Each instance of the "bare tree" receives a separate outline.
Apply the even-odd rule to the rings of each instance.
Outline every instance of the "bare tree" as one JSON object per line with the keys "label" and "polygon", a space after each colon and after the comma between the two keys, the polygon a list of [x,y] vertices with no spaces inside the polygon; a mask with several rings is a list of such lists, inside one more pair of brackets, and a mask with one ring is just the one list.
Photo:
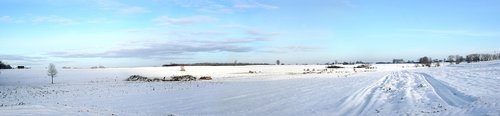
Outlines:
{"label": "bare tree", "polygon": [[180,71],[186,71],[184,67],[184,66],[179,67],[181,68]]}
{"label": "bare tree", "polygon": [[448,61],[450,64],[454,64],[452,63],[457,61],[457,60],[455,56],[454,55],[450,55],[449,57],[448,55]]}
{"label": "bare tree", "polygon": [[463,56],[457,55],[455,56],[456,64],[459,64],[465,60]]}
{"label": "bare tree", "polygon": [[426,56],[419,59],[419,61],[420,63],[428,67],[431,67],[432,61],[433,60],[429,57]]}
{"label": "bare tree", "polygon": [[48,76],[52,77],[51,78],[51,83],[54,84],[53,81],[53,79],[57,74],[58,73],[54,64],[50,63],[52,64],[49,64],[48,71]]}

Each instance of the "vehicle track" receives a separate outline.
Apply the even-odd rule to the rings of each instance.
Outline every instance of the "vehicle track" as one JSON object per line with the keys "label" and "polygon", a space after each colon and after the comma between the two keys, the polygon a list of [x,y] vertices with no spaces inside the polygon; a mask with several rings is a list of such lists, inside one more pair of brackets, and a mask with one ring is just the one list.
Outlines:
{"label": "vehicle track", "polygon": [[471,103],[477,100],[477,98],[463,93],[450,86],[444,82],[435,79],[432,76],[425,73],[404,71],[400,71],[389,74],[373,84],[357,91],[351,95],[344,98],[339,102],[338,111],[339,115],[366,115],[379,113],[386,114],[404,114],[409,115],[436,113],[443,113],[451,109],[467,107],[471,105]]}

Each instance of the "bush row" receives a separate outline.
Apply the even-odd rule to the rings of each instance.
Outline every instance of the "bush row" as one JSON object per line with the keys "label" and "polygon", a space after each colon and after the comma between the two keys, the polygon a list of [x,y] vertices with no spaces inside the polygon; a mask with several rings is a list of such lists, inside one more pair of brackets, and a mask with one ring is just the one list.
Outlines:
{"label": "bush row", "polygon": [[159,78],[150,78],[143,76],[137,75],[133,75],[131,76],[124,81],[142,81],[149,82],[170,81],[188,81],[205,80],[211,80],[213,79],[209,76],[203,76],[198,79],[197,77],[191,75],[173,76],[166,78],[168,77],[163,77],[163,79]]}

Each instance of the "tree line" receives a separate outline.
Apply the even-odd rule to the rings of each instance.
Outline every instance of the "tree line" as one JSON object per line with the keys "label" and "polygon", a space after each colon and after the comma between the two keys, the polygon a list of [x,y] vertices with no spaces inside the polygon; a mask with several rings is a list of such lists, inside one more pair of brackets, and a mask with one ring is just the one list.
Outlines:
{"label": "tree line", "polygon": [[488,61],[495,60],[500,60],[500,53],[490,54],[482,54],[474,53],[476,54],[471,54],[464,56],[466,57],[459,55],[449,55],[447,59],[443,60],[434,59],[434,61],[431,57],[427,57],[427,56],[419,58],[419,63],[429,67],[431,66],[433,62],[437,62],[436,66],[437,65],[439,65],[439,62],[442,61],[448,62],[451,64],[456,63],[454,64],[459,64],[463,62],[471,63],[472,62]]}
{"label": "tree line", "polygon": [[465,57],[458,55],[452,55],[448,56],[448,58],[447,62],[459,64],[464,61],[468,63],[475,62],[485,61],[498,60],[500,59],[500,53],[492,54],[480,54],[476,53],[474,54],[470,54],[465,56]]}
{"label": "tree line", "polygon": [[1,61],[0,62],[0,69],[12,69],[12,67],[10,65],[6,64]]}
{"label": "tree line", "polygon": [[238,66],[255,65],[271,65],[267,63],[201,63],[185,64],[178,64],[172,63],[170,64],[164,64],[161,66],[165,67],[182,66]]}

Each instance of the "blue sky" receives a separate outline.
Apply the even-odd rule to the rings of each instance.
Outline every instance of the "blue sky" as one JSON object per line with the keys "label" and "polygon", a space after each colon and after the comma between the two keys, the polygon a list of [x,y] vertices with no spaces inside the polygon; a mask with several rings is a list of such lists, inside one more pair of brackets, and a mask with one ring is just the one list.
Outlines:
{"label": "blue sky", "polygon": [[0,51],[0,60],[13,65],[46,66],[49,62],[60,66],[87,67],[100,65],[115,67],[157,66],[168,63],[225,62],[256,62],[273,63],[278,59],[287,64],[306,63],[312,64],[339,61],[389,61],[395,58],[402,58],[406,60],[415,60],[422,55],[440,59],[452,54],[491,53],[500,51],[500,2],[495,0],[481,0],[477,1],[463,0],[418,0],[413,1],[403,0],[328,0],[322,1],[274,0],[105,0],[1,0],[0,5],[0,40],[2,45]]}

